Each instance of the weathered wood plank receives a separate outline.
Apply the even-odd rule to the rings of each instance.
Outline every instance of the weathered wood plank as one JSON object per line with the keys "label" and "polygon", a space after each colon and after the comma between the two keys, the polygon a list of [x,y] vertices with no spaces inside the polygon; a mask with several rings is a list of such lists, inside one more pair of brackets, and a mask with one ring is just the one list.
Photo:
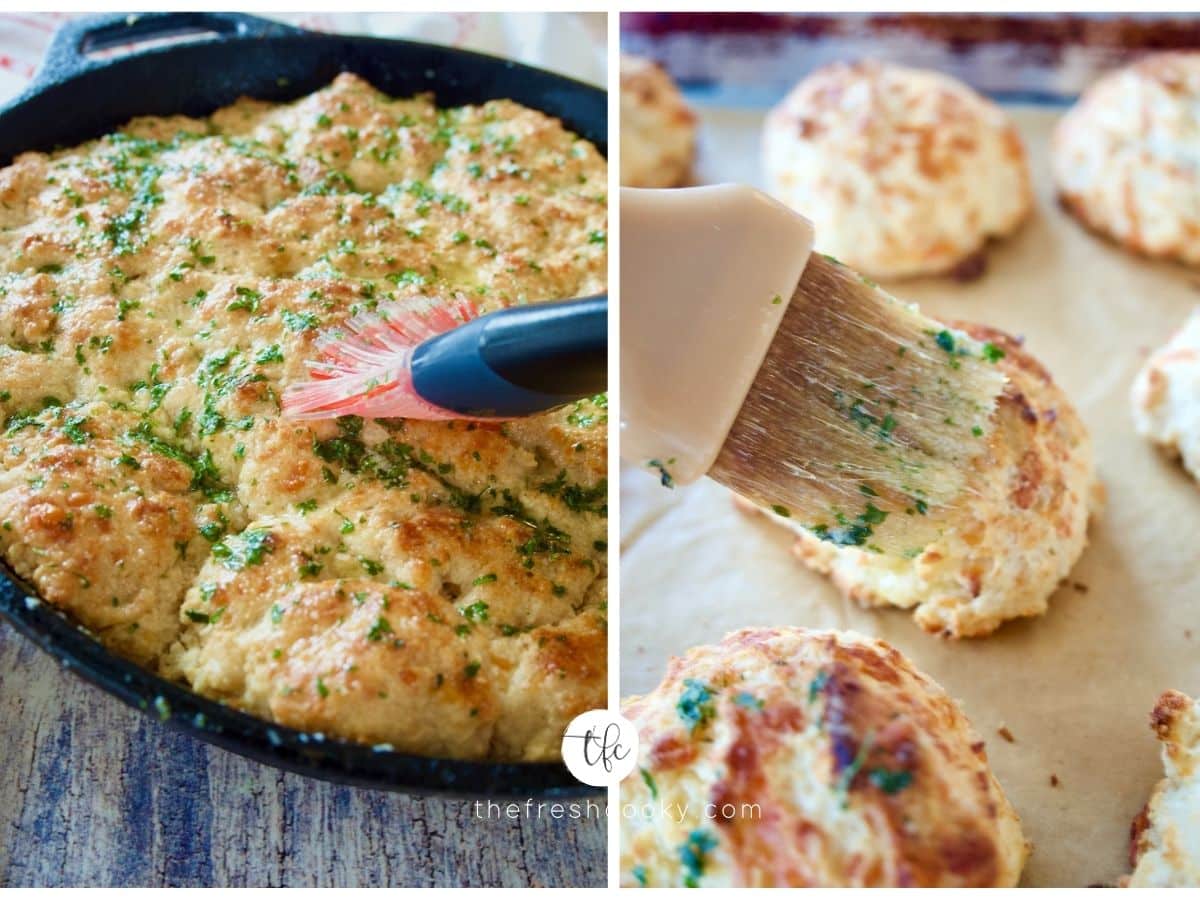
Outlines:
{"label": "weathered wood plank", "polygon": [[605,881],[605,823],[602,818],[557,821],[548,817],[501,821],[480,819],[472,803],[418,798],[330,785],[266,767],[162,727],[67,672],[4,624],[0,624],[0,886],[570,886],[602,886]]}

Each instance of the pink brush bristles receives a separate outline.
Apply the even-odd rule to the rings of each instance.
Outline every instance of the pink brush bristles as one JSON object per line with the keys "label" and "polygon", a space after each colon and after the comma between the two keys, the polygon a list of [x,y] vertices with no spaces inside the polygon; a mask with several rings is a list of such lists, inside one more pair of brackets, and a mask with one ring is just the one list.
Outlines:
{"label": "pink brush bristles", "polygon": [[317,342],[320,359],[309,362],[311,382],[289,387],[283,397],[283,415],[295,419],[320,419],[351,415],[367,418],[402,418],[440,420],[469,418],[426,402],[414,390],[411,374],[412,350],[429,338],[461,326],[477,316],[477,310],[469,300],[458,300],[448,306],[422,297],[398,302],[385,313],[356,315],[338,330],[322,335]]}

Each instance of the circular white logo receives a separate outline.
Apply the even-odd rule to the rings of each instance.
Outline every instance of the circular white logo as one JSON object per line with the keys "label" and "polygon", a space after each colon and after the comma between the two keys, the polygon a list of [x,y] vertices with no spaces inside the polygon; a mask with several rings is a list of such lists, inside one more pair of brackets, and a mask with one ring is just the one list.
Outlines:
{"label": "circular white logo", "polygon": [[593,709],[581,714],[571,721],[564,734],[562,745],[562,757],[568,769],[578,780],[588,785],[598,787],[616,784],[632,772],[637,762],[638,748],[638,736],[635,726],[623,716],[605,709]]}

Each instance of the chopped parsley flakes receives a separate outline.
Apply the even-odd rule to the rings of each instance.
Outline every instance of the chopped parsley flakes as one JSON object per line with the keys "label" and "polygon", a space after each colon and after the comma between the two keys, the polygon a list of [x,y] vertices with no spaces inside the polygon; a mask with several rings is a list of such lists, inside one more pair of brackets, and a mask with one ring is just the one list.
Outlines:
{"label": "chopped parsley flakes", "polygon": [[460,609],[460,613],[468,620],[478,622],[483,622],[488,620],[489,614],[489,605],[481,600],[464,607]]}
{"label": "chopped parsley flakes", "polygon": [[385,634],[390,634],[394,633],[390,624],[386,618],[379,616],[368,631],[367,635],[368,641],[377,642],[381,640]]}
{"label": "chopped parsley flakes", "polygon": [[718,846],[717,838],[707,830],[701,829],[696,829],[691,832],[679,851],[680,860],[684,869],[684,886],[694,888],[699,886],[699,880],[702,876],[707,863],[707,854]]}
{"label": "chopped parsley flakes", "polygon": [[851,520],[841,512],[835,514],[836,527],[821,523],[811,526],[810,530],[819,538],[839,546],[863,546],[874,533],[874,527],[884,522],[889,514],[868,502],[864,511]]}
{"label": "chopped parsley flakes", "polygon": [[673,477],[667,469],[667,465],[673,465],[676,459],[672,458],[665,463],[657,459],[652,459],[647,462],[647,467],[658,471],[661,485],[667,488],[673,488],[675,483]]}
{"label": "chopped parsley flakes", "polygon": [[688,727],[689,732],[694,732],[696,728],[715,717],[716,711],[711,689],[701,681],[689,678],[684,680],[684,689],[676,705],[676,709],[680,717]]}
{"label": "chopped parsley flakes", "polygon": [[893,795],[908,787],[914,778],[912,772],[905,770],[890,770],[886,768],[874,768],[868,772],[868,780],[886,794]]}
{"label": "chopped parsley flakes", "polygon": [[841,804],[843,809],[849,806],[849,793],[854,781],[865,764],[873,746],[873,735],[868,734],[862,741],[855,756],[851,762],[842,769],[840,776],[835,786],[835,791],[842,799]]}
{"label": "chopped parsley flakes", "polygon": [[213,554],[228,569],[239,571],[249,566],[258,565],[262,563],[267,553],[273,552],[273,538],[270,530],[260,529],[250,529],[235,537],[231,536],[215,544],[212,550]]}
{"label": "chopped parsley flakes", "polygon": [[281,317],[288,330],[294,332],[301,332],[318,328],[320,324],[318,317],[314,314],[309,312],[301,313],[297,313],[284,308],[281,312]]}
{"label": "chopped parsley flakes", "polygon": [[658,791],[656,783],[651,773],[646,768],[638,768],[643,781],[650,793],[652,799],[658,799]]}

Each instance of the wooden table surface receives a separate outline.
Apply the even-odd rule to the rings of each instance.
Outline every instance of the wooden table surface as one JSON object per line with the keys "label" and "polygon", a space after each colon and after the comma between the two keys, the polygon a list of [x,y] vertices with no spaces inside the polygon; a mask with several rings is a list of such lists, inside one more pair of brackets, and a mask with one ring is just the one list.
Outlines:
{"label": "wooden table surface", "polygon": [[481,818],[472,802],[425,799],[331,785],[263,766],[164,727],[69,673],[6,625],[0,622],[0,887],[19,886],[603,886],[606,878],[605,820],[522,818],[513,821]]}

